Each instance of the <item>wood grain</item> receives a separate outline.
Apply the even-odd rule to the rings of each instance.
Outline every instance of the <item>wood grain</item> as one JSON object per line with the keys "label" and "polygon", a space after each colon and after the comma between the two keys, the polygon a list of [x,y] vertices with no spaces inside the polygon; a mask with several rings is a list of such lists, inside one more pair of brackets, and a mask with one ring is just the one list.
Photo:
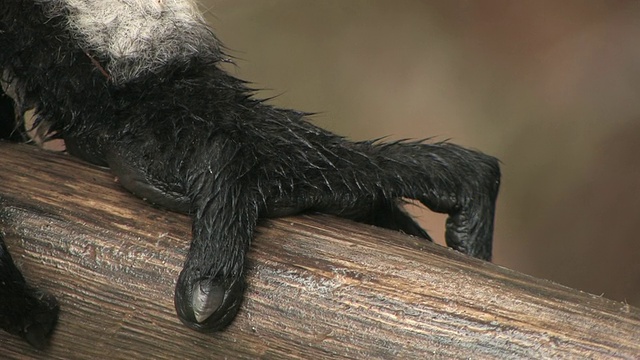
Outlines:
{"label": "wood grain", "polygon": [[44,353],[33,350],[20,340],[0,331],[1,358],[68,359],[201,359],[302,359],[525,358],[640,358],[640,309],[524,275],[401,234],[322,215],[291,217],[262,223],[249,255],[247,296],[235,322],[224,332],[203,335],[183,327],[173,309],[173,288],[190,240],[190,218],[152,207],[124,191],[108,172],[63,155],[46,152],[29,146],[0,143],[0,222],[13,257],[32,283],[56,295],[61,304],[61,317],[49,347]]}

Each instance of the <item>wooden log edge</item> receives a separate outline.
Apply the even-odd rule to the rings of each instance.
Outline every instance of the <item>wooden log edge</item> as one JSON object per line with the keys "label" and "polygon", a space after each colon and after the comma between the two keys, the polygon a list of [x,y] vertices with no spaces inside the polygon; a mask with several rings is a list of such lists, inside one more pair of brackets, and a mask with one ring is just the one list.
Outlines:
{"label": "wooden log edge", "polygon": [[518,273],[409,236],[324,215],[310,215],[266,221],[260,226],[249,256],[246,298],[236,320],[222,333],[203,334],[185,328],[175,316],[172,291],[190,241],[190,218],[152,207],[123,190],[108,171],[94,167],[66,155],[47,152],[31,146],[0,142],[0,224],[13,257],[31,283],[54,294],[61,303],[60,321],[47,350],[36,351],[17,338],[0,331],[0,349],[3,358],[66,359],[95,358],[126,359],[224,359],[295,359],[530,358],[640,358],[640,309]]}

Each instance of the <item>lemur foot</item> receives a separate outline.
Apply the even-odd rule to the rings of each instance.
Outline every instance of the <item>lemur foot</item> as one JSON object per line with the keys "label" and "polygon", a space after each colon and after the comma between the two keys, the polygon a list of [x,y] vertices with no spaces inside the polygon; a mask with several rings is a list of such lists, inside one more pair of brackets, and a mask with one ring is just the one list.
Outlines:
{"label": "lemur foot", "polygon": [[59,306],[54,296],[28,285],[23,276],[17,268],[5,245],[2,235],[0,233],[0,328],[12,334],[22,337],[32,346],[38,349],[42,349],[47,345],[48,340],[54,329],[58,318]]}
{"label": "lemur foot", "polygon": [[55,297],[47,293],[35,290],[32,295],[35,301],[32,308],[29,313],[31,315],[23,319],[22,335],[30,345],[38,349],[43,349],[48,343],[49,338],[52,334],[58,319],[59,305]]}
{"label": "lemur foot", "polygon": [[54,296],[39,290],[27,287],[21,294],[15,294],[9,299],[2,299],[3,305],[16,304],[11,314],[0,320],[1,327],[8,332],[19,336],[23,338],[33,347],[41,350],[45,348],[57,322],[59,309],[59,305]]}

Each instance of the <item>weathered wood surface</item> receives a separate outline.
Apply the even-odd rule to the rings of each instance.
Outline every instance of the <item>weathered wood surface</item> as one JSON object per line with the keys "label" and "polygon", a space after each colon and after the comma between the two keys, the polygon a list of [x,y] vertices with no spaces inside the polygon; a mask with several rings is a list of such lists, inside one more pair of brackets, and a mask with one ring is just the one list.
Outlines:
{"label": "weathered wood surface", "polygon": [[263,223],[251,249],[246,299],[236,321],[224,332],[204,335],[185,328],[174,314],[172,290],[190,239],[190,218],[153,208],[122,190],[109,173],[63,155],[48,153],[30,146],[0,143],[0,225],[16,261],[32,283],[55,294],[61,302],[61,317],[51,343],[46,352],[37,352],[18,339],[0,331],[0,358],[218,359],[229,358],[307,359],[518,358],[640,358],[640,309],[510,271],[401,234],[319,215],[287,218]]}

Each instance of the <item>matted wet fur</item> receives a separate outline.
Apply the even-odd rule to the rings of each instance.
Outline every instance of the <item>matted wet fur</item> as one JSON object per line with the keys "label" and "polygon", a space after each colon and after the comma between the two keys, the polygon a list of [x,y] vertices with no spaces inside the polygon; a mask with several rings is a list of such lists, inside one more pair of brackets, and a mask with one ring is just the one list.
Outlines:
{"label": "matted wet fur", "polygon": [[[193,240],[175,289],[175,306],[179,317],[188,327],[205,332],[223,329],[235,316],[243,297],[245,256],[259,218],[283,216],[308,211],[323,212],[429,239],[427,235],[400,206],[402,198],[415,199],[434,211],[448,214],[446,240],[449,247],[479,258],[490,260],[495,203],[500,179],[498,162],[492,157],[449,143],[350,141],[312,125],[302,112],[272,107],[256,99],[244,83],[223,71],[219,65],[227,60],[218,41],[189,0],[3,0],[0,9],[0,82],[7,96],[0,96],[0,136],[22,140],[24,112],[35,111],[36,123],[42,134],[63,138],[68,152],[95,164],[109,166],[126,189],[158,205],[193,216]],[[33,346],[43,347],[56,322],[58,306],[53,297],[30,287],[16,268],[0,236],[0,327],[27,339]]]}

